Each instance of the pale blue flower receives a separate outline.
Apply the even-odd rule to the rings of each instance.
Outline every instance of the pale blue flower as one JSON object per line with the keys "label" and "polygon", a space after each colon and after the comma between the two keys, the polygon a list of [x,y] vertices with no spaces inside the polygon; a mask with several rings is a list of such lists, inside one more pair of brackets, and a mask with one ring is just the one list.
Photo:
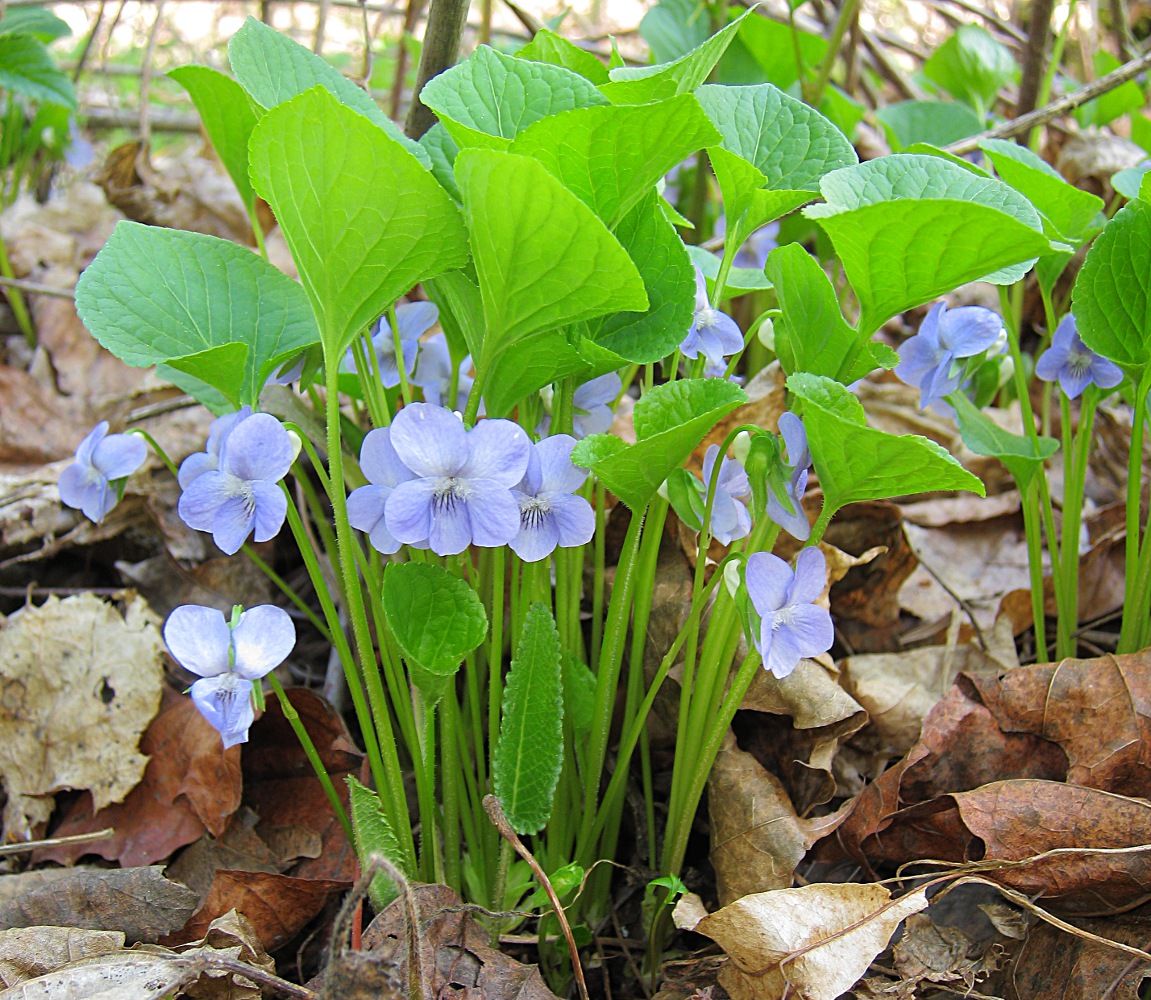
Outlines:
{"label": "pale blue flower", "polygon": [[113,483],[129,476],[144,463],[147,451],[144,441],[135,435],[119,434],[108,435],[109,423],[102,420],[81,442],[75,454],[76,461],[64,469],[58,480],[58,488],[61,501],[67,506],[79,509],[92,521],[100,524],[118,501],[118,492]]}
{"label": "pale blue flower", "polygon": [[239,411],[216,418],[210,426],[205,451],[188,455],[181,464],[178,473],[178,483],[182,489],[186,489],[194,479],[205,472],[217,470],[220,453],[229,435],[238,424],[252,415],[251,406],[244,406]]}
{"label": "pale blue flower", "polygon": [[745,573],[747,591],[754,608],[761,620],[759,637],[755,644],[762,657],[765,668],[779,679],[790,675],[802,659],[824,653],[830,649],[834,640],[834,628],[829,611],[813,603],[822,592],[826,582],[826,561],[819,548],[809,547],[799,552],[794,573],[783,560],[769,553],[756,553],[748,558]]}
{"label": "pale blue flower", "polygon": [[947,405],[943,398],[960,388],[965,376],[965,367],[960,360],[979,355],[993,347],[999,339],[1003,329],[1002,319],[994,311],[978,306],[967,306],[949,309],[942,300],[931,308],[918,333],[907,340],[899,350],[900,362],[895,369],[896,375],[907,384],[919,386],[921,394],[920,408],[924,409],[933,404]]}
{"label": "pale blue flower", "polygon": [[546,438],[533,446],[524,477],[513,491],[519,506],[520,525],[518,533],[508,544],[524,562],[534,562],[549,556],[556,547],[573,547],[583,545],[591,540],[595,527],[595,516],[590,504],[582,497],[574,495],[587,478],[588,470],[574,465],[570,458],[576,442],[574,437],[562,434]]}
{"label": "pale blue flower", "polygon": [[[778,220],[766,224],[753,231],[736,253],[733,259],[733,266],[753,269],[760,272],[764,271],[769,253],[778,246],[778,239],[780,224]],[[714,237],[723,238],[726,234],[726,216],[721,214],[716,220],[714,231]]]}
{"label": "pale blue flower", "polygon": [[172,612],[164,626],[164,639],[173,658],[184,668],[202,678],[191,685],[190,694],[198,710],[221,735],[225,749],[247,741],[254,714],[251,698],[252,684],[270,672],[284,660],[294,647],[296,636],[291,618],[283,609],[270,605],[257,606],[241,613],[232,628],[219,610],[197,605],[182,605]]}
{"label": "pale blue flower", "polygon": [[[425,402],[444,407],[451,383],[451,358],[446,336],[441,333],[429,338],[420,345],[419,355],[412,382],[423,389]],[[472,368],[472,358],[467,354],[457,367],[457,392],[454,409],[464,411],[474,380],[467,373]],[[482,401],[479,413],[483,413]]]}
{"label": "pale blue flower", "polygon": [[1038,378],[1048,382],[1058,381],[1065,394],[1071,399],[1075,399],[1092,383],[1103,389],[1112,389],[1123,381],[1123,372],[1118,366],[1087,348],[1077,333],[1076,323],[1073,315],[1068,314],[1058,326],[1053,336],[1051,346],[1039,357],[1034,371]]}
{"label": "pale blue flower", "polygon": [[211,532],[218,547],[227,554],[235,554],[253,530],[256,542],[266,541],[277,534],[286,516],[287,501],[278,483],[287,474],[296,455],[289,433],[276,418],[268,414],[258,413],[237,421],[225,434],[219,448],[216,468],[199,472],[186,486],[178,504],[178,514],[190,528]]}
{"label": "pale blue flower", "polygon": [[[573,395],[573,436],[578,441],[592,434],[607,433],[615,418],[610,404],[615,402],[622,390],[622,381],[618,373],[613,371],[600,376],[577,387]],[[549,387],[541,392],[546,412],[536,431],[541,435],[546,435],[550,429],[553,394]]]}
{"label": "pale blue flower", "polygon": [[767,500],[767,515],[776,523],[799,541],[806,541],[810,534],[810,525],[801,501],[806,489],[811,462],[806,433],[801,419],[793,413],[787,411],[779,419],[779,428],[787,454],[786,463],[791,469],[789,480],[783,487],[788,502],[792,508],[790,514],[773,491],[769,490]]}
{"label": "pale blue flower", "polygon": [[[347,501],[348,520],[352,527],[367,532],[372,546],[383,554],[394,554],[402,544],[391,534],[386,525],[385,510],[387,499],[397,485],[415,478],[414,474],[402,463],[390,442],[390,428],[374,429],[366,435],[361,448],[360,466],[370,485],[353,490]],[[421,541],[417,547],[426,547],[426,541]]]}
{"label": "pale blue flower", "polygon": [[[398,305],[395,311],[405,375],[411,376],[416,361],[419,337],[438,321],[438,308],[433,302],[421,301]],[[387,389],[400,385],[400,372],[392,329],[386,315],[380,317],[369,332],[371,348],[375,353],[382,385]],[[357,372],[353,351],[349,348],[339,370],[353,373]]]}
{"label": "pale blue flower", "polygon": [[[748,535],[751,529],[751,518],[744,500],[751,492],[747,475],[741,463],[725,456],[721,464],[711,514],[710,528],[712,537],[724,545]],[[719,449],[718,444],[711,444],[705,452],[702,469],[703,475],[703,495],[706,503],[706,492],[710,483]]]}
{"label": "pale blue flower", "polygon": [[450,410],[427,403],[414,403],[404,407],[391,423],[390,443],[401,461],[416,477],[398,484],[387,498],[385,514],[387,531],[400,543],[414,545],[426,544],[438,555],[458,554],[472,544],[494,548],[509,543],[520,531],[520,507],[511,490],[525,477],[532,446],[524,430],[510,420],[483,420],[469,432]]}
{"label": "pale blue flower", "polygon": [[743,336],[736,322],[725,314],[710,307],[707,295],[706,280],[698,265],[695,269],[696,283],[696,294],[695,311],[692,325],[679,348],[686,358],[695,359],[702,353],[712,367],[724,363],[724,358],[742,351],[744,345]]}

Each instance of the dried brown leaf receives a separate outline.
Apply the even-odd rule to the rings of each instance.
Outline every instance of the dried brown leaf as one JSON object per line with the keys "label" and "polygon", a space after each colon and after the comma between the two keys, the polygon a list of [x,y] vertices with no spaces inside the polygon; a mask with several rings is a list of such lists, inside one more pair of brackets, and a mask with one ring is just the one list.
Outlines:
{"label": "dried brown leaf", "polygon": [[124,933],[117,931],[90,930],[61,926],[34,926],[7,929],[0,932],[0,982],[6,987],[43,975],[68,963],[93,956],[122,949],[125,941]]}

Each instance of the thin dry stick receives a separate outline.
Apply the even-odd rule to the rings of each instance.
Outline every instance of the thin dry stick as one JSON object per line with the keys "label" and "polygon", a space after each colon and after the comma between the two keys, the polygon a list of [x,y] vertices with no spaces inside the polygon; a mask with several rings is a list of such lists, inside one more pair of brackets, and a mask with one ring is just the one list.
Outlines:
{"label": "thin dry stick", "polygon": [[1022,76],[1015,111],[1016,116],[1027,114],[1035,109],[1046,66],[1047,43],[1050,33],[1050,24],[1054,6],[1054,0],[1032,0],[1030,7],[1030,24],[1024,56]]}
{"label": "thin dry stick", "polygon": [[88,56],[101,26],[106,8],[106,0],[101,0],[93,26],[88,34],[73,71],[72,78],[74,83],[78,81],[83,70]]}
{"label": "thin dry stick", "polygon": [[363,71],[360,83],[362,88],[370,94],[370,84],[373,64],[372,41],[372,33],[366,3],[360,3],[364,41],[364,52]]}
{"label": "thin dry stick", "polygon": [[110,827],[103,830],[69,836],[46,839],[42,840],[0,845],[0,856],[5,856],[34,851],[39,849],[90,843],[98,841],[111,837],[115,831]]}
{"label": "thin dry stick", "polygon": [[573,934],[565,912],[561,903],[545,872],[511,827],[504,815],[501,804],[496,796],[489,794],[484,797],[482,804],[493,824],[501,835],[529,865],[547,895],[559,922],[569,950],[578,991],[582,1000],[589,1000],[589,995]]}
{"label": "thin dry stick", "polygon": [[149,35],[143,63],[143,73],[141,78],[139,124],[141,151],[141,156],[146,158],[151,135],[150,118],[150,93],[153,71],[153,63],[159,31],[162,21],[165,0],[156,0],[156,13]]}
{"label": "thin dry stick", "polygon": [[1027,132],[1034,128],[1044,125],[1132,79],[1151,66],[1151,52],[1148,52],[1098,79],[1033,112],[1010,120],[995,128],[947,146],[944,150],[955,155],[963,155],[978,148],[980,142],[986,139],[1007,139]]}
{"label": "thin dry stick", "polygon": [[24,279],[8,278],[0,276],[0,287],[12,287],[24,292],[60,298],[74,299],[74,291],[46,285]]}
{"label": "thin dry stick", "polygon": [[407,72],[407,50],[406,39],[413,34],[424,7],[424,0],[408,0],[404,14],[403,26],[397,44],[396,65],[391,96],[391,117],[395,119],[399,117],[402,102],[404,82]]}
{"label": "thin dry stick", "polygon": [[326,25],[331,5],[331,0],[320,0],[320,4],[314,37],[313,52],[317,55],[321,55],[324,42]]}

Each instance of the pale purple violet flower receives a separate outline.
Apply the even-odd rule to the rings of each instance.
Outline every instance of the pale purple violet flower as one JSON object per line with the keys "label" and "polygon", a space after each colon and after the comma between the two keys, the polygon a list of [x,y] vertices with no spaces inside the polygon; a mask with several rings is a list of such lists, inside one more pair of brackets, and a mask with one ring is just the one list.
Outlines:
{"label": "pale purple violet flower", "polygon": [[268,386],[276,385],[281,386],[289,386],[300,378],[303,373],[306,358],[306,354],[301,354],[294,361],[290,359],[286,361],[274,372],[269,377],[264,385]]}
{"label": "pale purple violet flower", "polygon": [[826,561],[819,548],[807,547],[798,556],[794,573],[783,560],[769,553],[755,553],[748,558],[745,573],[747,591],[753,606],[761,619],[760,634],[756,646],[762,657],[765,668],[778,678],[784,678],[792,673],[801,659],[829,651],[834,640],[834,629],[830,614],[826,609],[813,603],[823,590],[826,580]]}
{"label": "pale purple violet flower", "polygon": [[[438,321],[438,307],[432,302],[420,301],[398,305],[395,310],[405,374],[411,375],[416,361],[419,337]],[[399,364],[396,356],[394,335],[386,314],[377,320],[370,332],[370,343],[376,357],[382,385],[386,388],[392,388],[400,384]],[[353,373],[357,372],[353,350],[349,349],[339,369]]]}
{"label": "pale purple violet flower", "polygon": [[144,463],[148,451],[143,440],[136,435],[120,434],[108,435],[109,423],[102,420],[81,442],[75,453],[76,461],[64,469],[58,480],[58,488],[61,501],[67,506],[79,509],[91,520],[99,524],[118,502],[118,493],[111,483],[129,476]]}
{"label": "pale purple violet flower", "polygon": [[688,358],[695,359],[702,353],[713,367],[723,362],[724,358],[742,351],[744,345],[743,336],[734,320],[725,314],[710,307],[707,296],[706,280],[698,265],[695,269],[696,283],[696,294],[695,311],[692,325],[680,346],[680,351]]}
{"label": "pale purple violet flower", "polygon": [[[439,406],[446,406],[446,398],[450,388],[451,374],[450,353],[445,334],[439,333],[420,344],[419,354],[412,382],[424,390],[424,401]],[[457,369],[457,394],[454,408],[464,412],[474,379],[466,374],[472,367],[471,355],[466,355]],[[481,415],[483,410],[481,401]]]}
{"label": "pale purple violet flower", "polygon": [[[360,455],[361,468],[370,485],[358,488],[351,493],[347,501],[348,520],[352,527],[367,532],[372,546],[381,553],[392,554],[398,551],[401,544],[388,530],[385,517],[386,500],[398,484],[415,478],[414,474],[402,463],[390,442],[390,428],[379,428],[368,433],[363,442]],[[416,547],[426,547],[426,540]]]}
{"label": "pale purple violet flower", "polygon": [[[712,537],[724,545],[748,535],[751,529],[750,515],[743,500],[751,491],[747,475],[741,463],[725,456],[722,461],[712,507],[710,528]],[[706,450],[702,465],[704,498],[706,504],[706,492],[709,487],[719,449],[718,444],[711,444]]]}
{"label": "pale purple violet flower", "polygon": [[790,514],[778,497],[769,488],[767,500],[767,514],[773,521],[799,541],[806,541],[810,535],[810,525],[801,501],[806,489],[811,462],[806,433],[801,419],[793,413],[787,411],[779,419],[779,428],[787,453],[786,465],[792,467],[789,481],[784,487],[787,499],[793,509]]}
{"label": "pale purple violet flower", "polygon": [[256,606],[240,614],[232,628],[219,610],[197,605],[182,605],[172,612],[164,626],[164,638],[171,654],[183,667],[201,678],[192,684],[190,694],[198,710],[221,735],[225,749],[247,741],[254,714],[251,700],[252,684],[270,672],[286,658],[296,643],[295,628],[288,614],[281,608],[271,605]]}
{"label": "pale purple violet flower", "polygon": [[220,446],[217,469],[200,472],[185,488],[178,505],[179,516],[193,529],[211,532],[218,547],[229,555],[238,551],[253,530],[256,542],[266,541],[278,533],[286,516],[287,501],[278,483],[287,474],[296,455],[289,433],[275,417],[264,413],[257,413],[235,423]]}
{"label": "pale purple violet flower", "polygon": [[518,502],[520,522],[518,533],[508,544],[524,562],[535,562],[550,555],[555,548],[582,546],[592,539],[595,527],[595,515],[587,500],[573,494],[587,478],[588,470],[573,465],[570,455],[576,443],[575,437],[561,434],[546,438],[533,446],[524,477],[512,492]]}
{"label": "pale purple violet flower", "polygon": [[1038,359],[1035,369],[1036,377],[1048,382],[1058,381],[1068,399],[1075,399],[1092,383],[1103,389],[1112,389],[1123,381],[1123,372],[1118,366],[1087,348],[1077,333],[1076,323],[1073,314],[1068,314],[1057,327],[1050,346]]}
{"label": "pale purple violet flower", "polygon": [[194,479],[203,473],[217,470],[221,451],[229,435],[238,424],[252,415],[251,406],[244,406],[239,411],[216,418],[210,426],[205,451],[189,454],[180,465],[177,479],[181,488],[186,489]]}
{"label": "pale purple violet flower", "polygon": [[[606,433],[611,427],[614,417],[610,404],[615,402],[622,390],[622,380],[617,372],[609,372],[577,387],[573,395],[573,435],[577,441],[593,434]],[[550,386],[541,391],[546,413],[536,430],[541,435],[546,435],[550,429],[553,393]]]}
{"label": "pale purple violet flower", "polygon": [[401,462],[417,477],[397,485],[387,499],[385,514],[387,531],[402,544],[426,544],[438,555],[458,554],[472,544],[494,548],[510,542],[520,531],[520,509],[512,490],[525,477],[532,445],[523,429],[508,419],[484,420],[468,432],[452,411],[426,403],[414,403],[402,408],[391,424],[390,442]]}
{"label": "pale purple violet flower", "polygon": [[[749,268],[760,272],[764,271],[769,253],[778,246],[778,239],[780,224],[778,220],[766,224],[753,231],[736,253],[733,259],[733,265],[737,267]],[[715,221],[714,236],[720,238],[726,236],[726,216],[721,214]]]}
{"label": "pale purple violet flower", "polygon": [[978,306],[966,306],[949,309],[942,300],[934,305],[923,322],[918,333],[907,340],[899,350],[900,362],[895,369],[896,375],[907,384],[919,386],[921,393],[920,409],[937,403],[947,406],[943,398],[960,388],[964,375],[964,366],[958,361],[978,355],[994,346],[1004,328],[1001,317],[991,310]]}

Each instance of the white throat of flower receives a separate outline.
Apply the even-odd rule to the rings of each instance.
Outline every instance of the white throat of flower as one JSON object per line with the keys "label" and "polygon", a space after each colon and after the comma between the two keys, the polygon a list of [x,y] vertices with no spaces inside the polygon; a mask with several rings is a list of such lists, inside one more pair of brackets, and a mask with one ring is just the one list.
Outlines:
{"label": "white throat of flower", "polygon": [[440,477],[435,480],[432,501],[433,510],[437,513],[453,513],[457,505],[465,503],[472,492],[465,479],[454,477]]}

